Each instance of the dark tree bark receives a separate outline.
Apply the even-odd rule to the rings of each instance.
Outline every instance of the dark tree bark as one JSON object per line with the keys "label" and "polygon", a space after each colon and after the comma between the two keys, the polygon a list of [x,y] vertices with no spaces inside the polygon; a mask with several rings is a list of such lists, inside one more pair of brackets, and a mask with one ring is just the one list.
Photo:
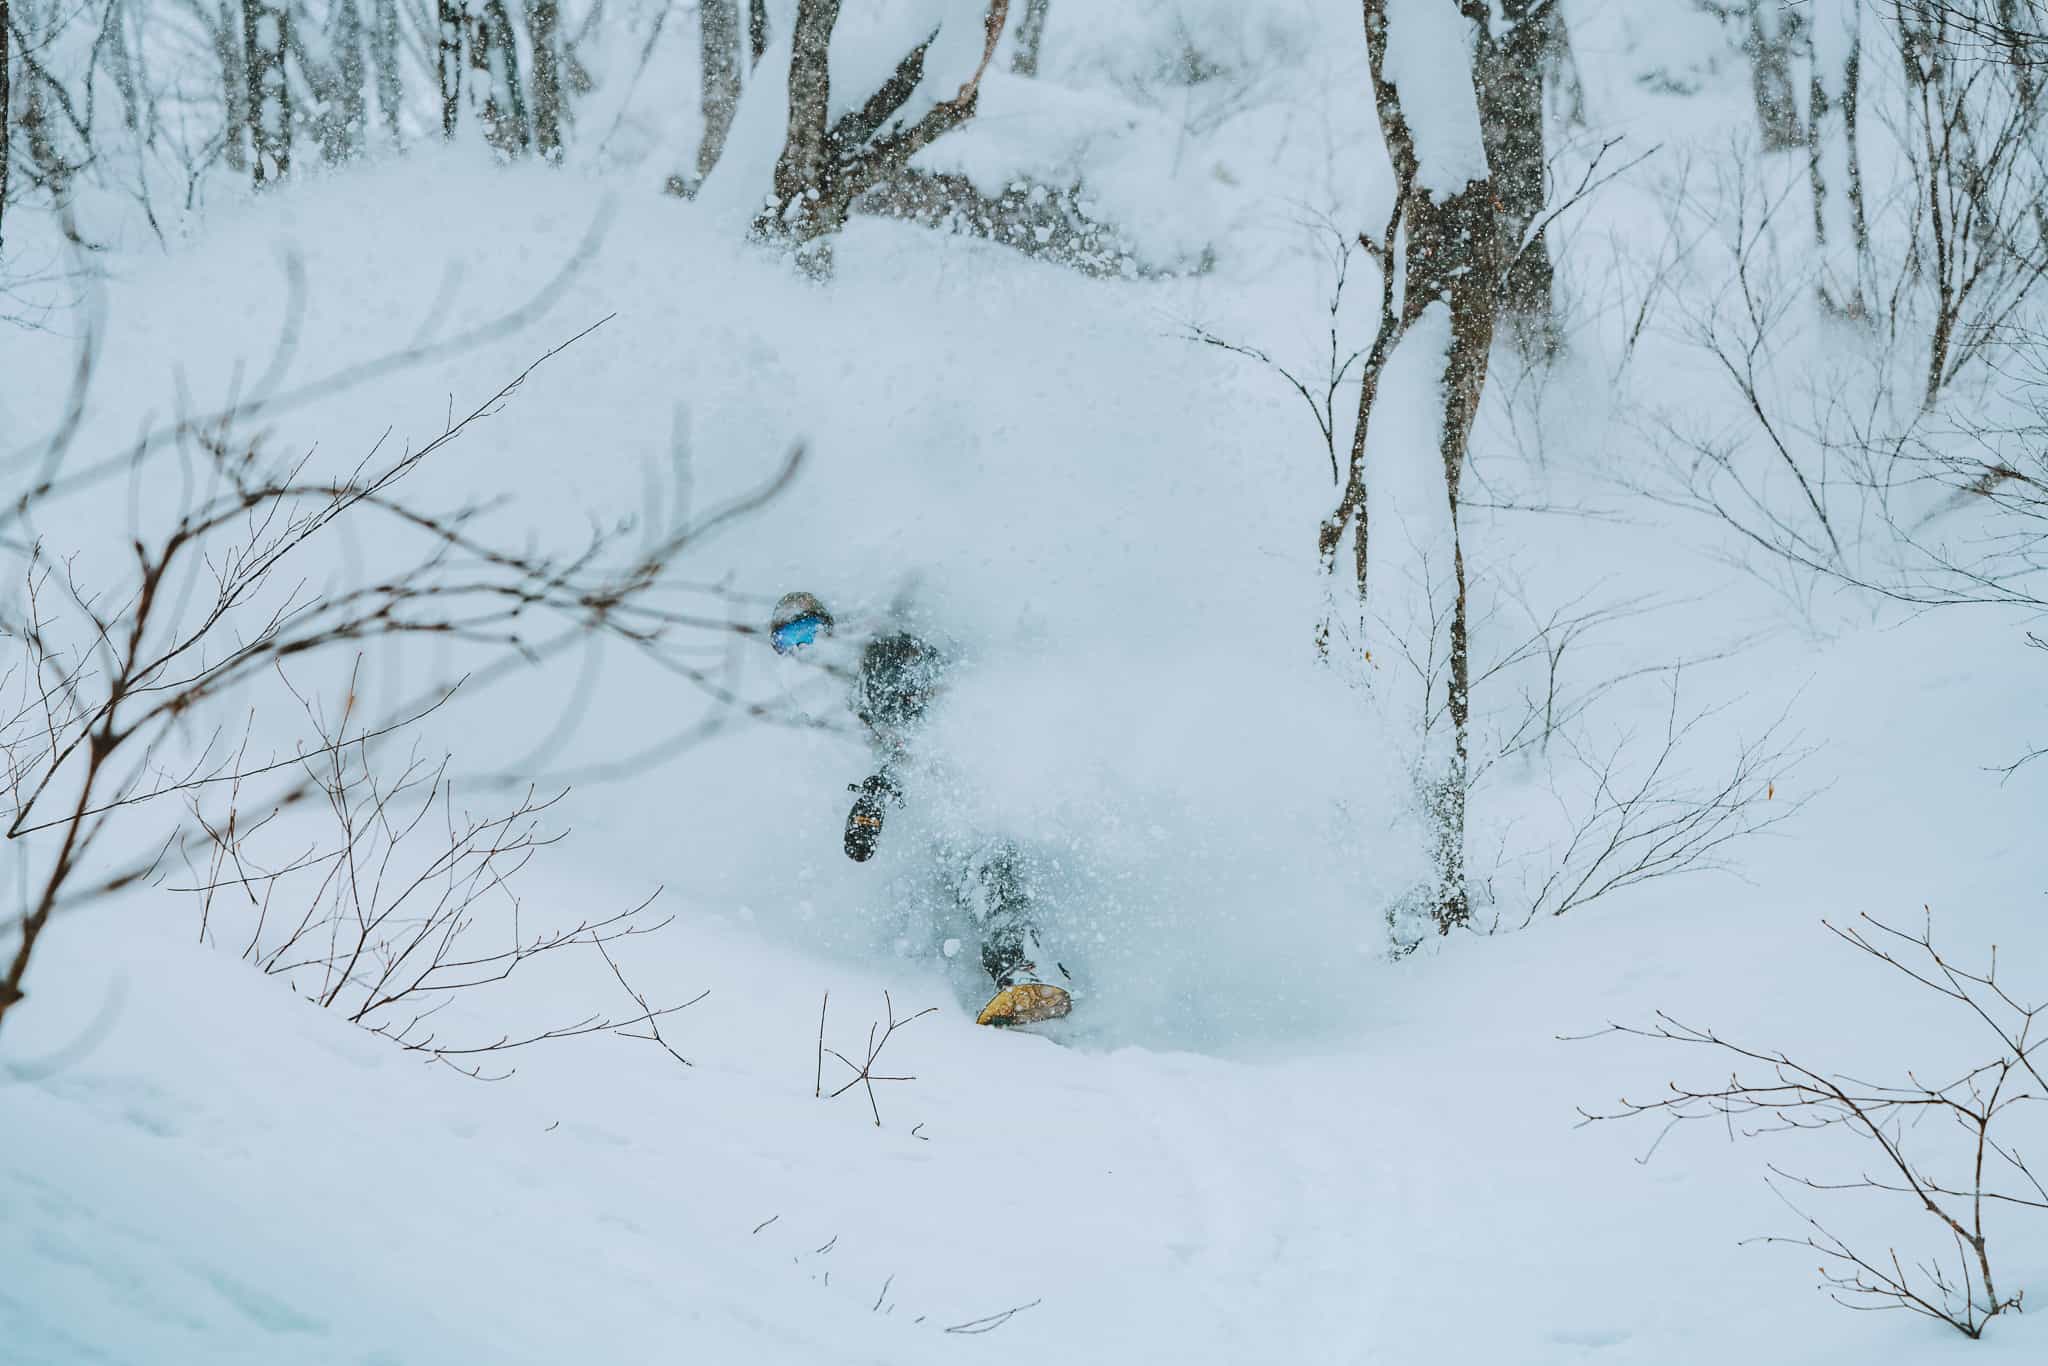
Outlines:
{"label": "dark tree bark", "polygon": [[948,130],[968,120],[975,110],[980,80],[992,56],[1007,14],[1008,0],[991,0],[985,16],[985,42],[980,64],[952,97],[939,101],[912,125],[896,118],[924,76],[923,63],[936,31],[905,55],[890,78],[858,108],[830,121],[829,50],[840,7],[839,0],[799,0],[792,35],[788,132],[774,174],[773,197],[757,218],[753,230],[762,238],[783,242],[795,249],[806,271],[816,276],[830,273],[829,238],[843,226],[855,198],[901,170],[913,155]]}
{"label": "dark tree bark", "polygon": [[105,46],[106,56],[104,67],[112,77],[121,102],[123,126],[132,133],[141,131],[143,120],[135,65],[127,40],[127,12],[119,4],[110,4],[102,18],[101,39]]}
{"label": "dark tree bark", "polygon": [[1797,148],[1804,140],[1792,71],[1792,56],[1803,19],[1797,10],[1782,8],[1776,0],[1748,0],[1743,48],[1751,63],[1753,98],[1766,151]]}
{"label": "dark tree bark", "polygon": [[1855,23],[1845,61],[1842,101],[1843,127],[1846,146],[1847,197],[1851,212],[1851,227],[1859,268],[1859,296],[1869,264],[1871,249],[1864,198],[1858,127],[1861,80],[1861,31],[1862,9],[1860,0],[1855,9]]}
{"label": "dark tree bark", "polygon": [[399,65],[399,37],[397,0],[374,0],[374,8],[368,38],[375,75],[378,108],[390,143],[396,148],[401,139],[400,111],[402,99],[402,81]]}
{"label": "dark tree bark", "polygon": [[453,139],[458,124],[460,107],[464,41],[470,25],[464,0],[437,0],[437,68],[444,139]]}
{"label": "dark tree bark", "polygon": [[365,35],[358,0],[338,0],[332,12],[334,69],[328,97],[329,107],[323,111],[323,152],[329,163],[344,161],[360,155],[366,146],[368,109],[367,74],[365,63]]}
{"label": "dark tree bark", "polygon": [[11,142],[11,82],[10,16],[8,0],[0,0],[0,250],[4,250],[5,241],[4,230],[9,178],[9,154]]}
{"label": "dark tree bark", "polygon": [[526,0],[525,10],[533,63],[531,85],[535,144],[540,155],[549,161],[559,163],[562,157],[563,106],[560,61],[560,0]]}
{"label": "dark tree bark", "polygon": [[1012,70],[1020,76],[1036,77],[1038,73],[1043,31],[1049,9],[1050,0],[1026,0],[1024,11],[1020,19]]}
{"label": "dark tree bark", "polygon": [[[1440,933],[1470,921],[1470,903],[1465,871],[1465,810],[1469,768],[1469,631],[1465,572],[1459,528],[1460,486],[1470,435],[1484,387],[1501,293],[1502,247],[1495,206],[1496,190],[1490,174],[1450,193],[1424,175],[1403,94],[1385,68],[1388,17],[1386,0],[1362,0],[1376,110],[1400,190],[1395,223],[1406,226],[1398,305],[1389,278],[1381,336],[1367,365],[1377,370],[1425,310],[1440,304],[1448,311],[1451,338],[1440,362],[1442,409],[1439,452],[1448,503],[1453,578],[1445,707],[1453,728],[1453,754],[1441,772],[1425,773],[1422,796],[1433,826],[1434,885],[1431,912]],[[1364,440],[1378,384],[1364,384],[1353,450],[1361,597],[1364,590]],[[1447,52],[1445,78],[1485,82],[1476,70],[1457,70],[1465,54]],[[1381,268],[1391,278],[1396,233],[1389,231]],[[1321,540],[1327,566],[1335,548],[1326,522]]]}
{"label": "dark tree bark", "polygon": [[1527,354],[1550,354],[1558,341],[1553,320],[1554,271],[1544,233],[1538,227],[1546,199],[1545,72],[1551,66],[1550,49],[1561,22],[1554,0],[1495,0],[1494,8],[1467,3],[1478,37],[1478,89],[1483,132],[1499,210],[1498,222],[1503,254],[1502,300],[1516,340]]}
{"label": "dark tree bark", "polygon": [[701,106],[705,128],[697,159],[697,171],[700,178],[709,174],[719,159],[740,98],[740,41],[738,0],[700,0]]}
{"label": "dark tree bark", "polygon": [[758,65],[765,52],[768,36],[766,0],[750,0],[748,30],[749,34],[750,68]]}
{"label": "dark tree bark", "polygon": [[250,131],[252,179],[257,188],[283,179],[289,174],[292,136],[292,99],[286,63],[289,49],[289,8],[272,0],[243,0],[242,7],[248,126]]}
{"label": "dark tree bark", "polygon": [[515,35],[504,0],[486,0],[469,37],[474,84],[472,96],[480,101],[479,111],[487,142],[505,157],[517,157],[529,150],[531,140]]}
{"label": "dark tree bark", "polygon": [[247,171],[248,86],[238,0],[220,0],[211,33],[221,77],[224,115],[224,160],[230,169],[238,173]]}

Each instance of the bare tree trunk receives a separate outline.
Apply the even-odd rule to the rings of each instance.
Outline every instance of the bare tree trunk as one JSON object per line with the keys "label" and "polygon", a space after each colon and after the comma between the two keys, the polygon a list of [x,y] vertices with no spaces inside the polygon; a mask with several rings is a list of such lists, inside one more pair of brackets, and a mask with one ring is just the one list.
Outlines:
{"label": "bare tree trunk", "polygon": [[698,177],[707,176],[717,163],[736,112],[740,94],[740,41],[738,0],[700,0],[701,106],[705,128],[697,160]]}
{"label": "bare tree trunk", "polygon": [[220,0],[211,36],[221,73],[224,119],[223,127],[224,159],[230,169],[239,173],[247,170],[248,90],[245,57],[237,0]]}
{"label": "bare tree trunk", "polygon": [[242,0],[248,124],[251,137],[251,175],[257,188],[282,179],[290,173],[292,106],[286,62],[289,45],[289,11],[284,5],[266,0]]}
{"label": "bare tree trunk", "polygon": [[1801,34],[1809,72],[1808,115],[1805,130],[1808,158],[1808,173],[1816,245],[1823,248],[1827,245],[1826,206],[1827,192],[1824,162],[1824,120],[1831,108],[1821,65],[1815,58],[1811,24]]}
{"label": "bare tree trunk", "polygon": [[1862,4],[1859,0],[1854,9],[1854,27],[1845,61],[1842,101],[1843,124],[1847,161],[1847,198],[1851,213],[1851,226],[1858,263],[1858,302],[1860,306],[1868,283],[1871,249],[1864,194],[1858,130],[1858,114],[1860,97]]}
{"label": "bare tree trunk", "polygon": [[1785,150],[1799,146],[1803,139],[1795,86],[1791,72],[1792,45],[1802,18],[1796,10],[1782,9],[1776,0],[1747,0],[1747,30],[1743,45],[1751,64],[1753,97],[1766,151]]}
{"label": "bare tree trunk", "polygon": [[8,0],[0,0],[0,250],[4,250],[5,238],[4,233],[5,215],[9,182],[9,154],[11,142],[11,82],[10,12]]}
{"label": "bare tree trunk", "polygon": [[456,131],[460,109],[464,39],[470,25],[464,0],[437,0],[437,67],[444,139],[452,139]]}
{"label": "bare tree trunk", "polygon": [[1545,235],[1538,226],[1545,204],[1546,154],[1544,76],[1556,24],[1555,0],[1498,0],[1497,22],[1478,25],[1478,87],[1483,132],[1496,196],[1504,266],[1503,299],[1517,342],[1528,355],[1547,355],[1555,350],[1558,341],[1553,319],[1554,272]]}
{"label": "bare tree trunk", "polygon": [[364,30],[358,0],[338,0],[333,10],[334,102],[337,107],[327,110],[327,141],[324,151],[328,162],[345,161],[360,156],[367,145],[368,101]]}
{"label": "bare tree trunk", "polygon": [[1016,47],[1012,69],[1018,75],[1032,77],[1038,75],[1043,30],[1049,9],[1050,0],[1026,0],[1025,8],[1018,27]]}
{"label": "bare tree trunk", "polygon": [[749,13],[749,29],[750,69],[761,61],[766,49],[768,34],[766,0],[750,0]]}
{"label": "bare tree trunk", "polygon": [[799,0],[792,36],[792,54],[788,88],[789,114],[787,140],[774,172],[774,190],[779,203],[776,224],[799,246],[837,230],[844,222],[845,205],[827,199],[830,40],[838,18],[839,0]]}
{"label": "bare tree trunk", "polygon": [[754,234],[791,245],[806,272],[818,277],[830,273],[829,238],[843,226],[855,198],[901,170],[915,153],[974,114],[981,75],[986,71],[1007,15],[1008,0],[990,0],[984,19],[984,48],[979,65],[951,98],[940,100],[910,125],[896,118],[923,78],[925,56],[937,34],[936,30],[901,59],[892,75],[866,101],[834,121],[830,121],[829,52],[840,8],[839,0],[799,0],[793,27],[787,136],[775,169],[772,199],[755,219]]}
{"label": "bare tree trunk", "polygon": [[527,151],[531,143],[514,31],[503,0],[486,0],[473,28],[470,42],[471,64],[475,81],[472,97],[477,100],[487,142],[505,157],[518,157]]}
{"label": "bare tree trunk", "polygon": [[[1484,388],[1501,289],[1502,239],[1495,220],[1496,187],[1487,173],[1452,191],[1449,178],[1423,165],[1401,89],[1386,67],[1388,40],[1387,0],[1362,0],[1377,114],[1401,191],[1396,221],[1406,221],[1399,310],[1388,309],[1402,338],[1431,309],[1442,307],[1448,319],[1448,341],[1440,361],[1442,412],[1438,449],[1447,504],[1453,579],[1449,607],[1449,657],[1445,707],[1453,730],[1452,752],[1440,767],[1426,768],[1421,777],[1423,803],[1433,823],[1431,916],[1441,934],[1469,922],[1471,913],[1465,866],[1465,815],[1469,768],[1469,633],[1465,569],[1459,532],[1460,486],[1470,435]],[[1483,86],[1483,76],[1464,65],[1468,54],[1449,50],[1441,55],[1446,79],[1467,79]],[[1377,394],[1370,384],[1363,389],[1354,461],[1363,460],[1368,396]],[[1477,43],[1485,7],[1460,5]],[[1418,116],[1440,120],[1450,116],[1431,101]],[[1383,366],[1391,348],[1375,345],[1376,361]],[[1394,263],[1388,258],[1381,265],[1391,275]],[[1484,91],[1474,91],[1483,110]]]}
{"label": "bare tree trunk", "polygon": [[533,63],[531,84],[535,141],[540,155],[551,162],[559,163],[562,157],[562,130],[563,118],[559,42],[560,0],[526,0],[525,9]]}
{"label": "bare tree trunk", "polygon": [[101,31],[107,54],[105,68],[113,78],[122,106],[123,126],[131,132],[141,132],[143,120],[135,65],[127,39],[127,12],[120,4],[110,4],[103,17]]}
{"label": "bare tree trunk", "polygon": [[[2044,25],[2048,25],[2048,13],[2043,13],[2039,0],[1997,0],[1997,18],[2007,50],[2006,60],[2012,71],[2016,90],[2022,103],[2030,108],[2038,108],[2036,65],[2041,62],[2044,54],[2040,50]],[[2022,23],[2020,13],[2023,4],[2033,12],[2031,26]]]}
{"label": "bare tree trunk", "polygon": [[374,10],[369,36],[370,51],[375,73],[378,106],[390,144],[397,148],[401,139],[400,109],[402,98],[397,0],[374,0]]}

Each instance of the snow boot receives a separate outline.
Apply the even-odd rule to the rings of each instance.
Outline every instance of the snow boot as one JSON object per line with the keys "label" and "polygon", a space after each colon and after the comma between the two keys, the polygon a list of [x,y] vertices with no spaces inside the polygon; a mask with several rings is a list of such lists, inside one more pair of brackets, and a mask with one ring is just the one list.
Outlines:
{"label": "snow boot", "polygon": [[848,815],[844,835],[844,849],[849,858],[858,862],[868,861],[876,851],[889,804],[902,805],[904,800],[900,787],[887,772],[873,774],[861,783],[849,785],[848,791],[859,794]]}

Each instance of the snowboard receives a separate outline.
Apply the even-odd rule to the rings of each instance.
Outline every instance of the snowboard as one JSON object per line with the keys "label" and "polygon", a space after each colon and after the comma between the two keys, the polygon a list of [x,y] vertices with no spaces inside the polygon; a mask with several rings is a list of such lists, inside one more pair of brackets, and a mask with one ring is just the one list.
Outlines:
{"label": "snowboard", "polygon": [[1068,991],[1055,985],[1036,983],[1019,983],[1002,989],[990,1000],[977,1017],[977,1024],[1004,1027],[1032,1024],[1063,1017],[1070,1013],[1072,1002]]}

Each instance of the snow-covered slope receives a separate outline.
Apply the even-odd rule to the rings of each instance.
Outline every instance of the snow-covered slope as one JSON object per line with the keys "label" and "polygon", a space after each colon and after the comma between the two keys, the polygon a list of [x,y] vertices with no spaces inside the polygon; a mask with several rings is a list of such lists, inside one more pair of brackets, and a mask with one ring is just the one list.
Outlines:
{"label": "snow-covered slope", "polygon": [[[705,694],[613,647],[517,674],[423,724],[421,746],[453,753],[464,803],[502,800],[470,776],[512,769],[572,786],[522,887],[529,924],[607,914],[660,889],[667,929],[616,946],[635,988],[664,1003],[709,994],[662,1025],[681,1054],[605,1034],[533,1045],[491,1084],[425,1065],[237,961],[238,940],[167,885],[56,919],[0,1041],[0,1361],[30,1363],[907,1362],[1910,1363],[2048,1356],[2038,1321],[2002,1317],[1982,1345],[1908,1316],[1845,1314],[1814,1291],[1808,1253],[1740,1240],[1801,1230],[1764,1167],[1853,1176],[1861,1156],[1830,1134],[1734,1141],[1712,1126],[1580,1125],[1578,1111],[1720,1075],[1718,1060],[1615,1038],[1561,1040],[1659,1011],[1881,1080],[1979,1062],[1969,1020],[1928,1008],[1828,936],[1821,917],[1932,924],[1970,962],[1994,945],[2016,991],[2048,992],[2046,764],[1998,773],[2039,731],[2039,665],[2010,618],[1904,614],[1847,595],[1787,604],[1727,561],[1721,533],[1619,492],[1648,468],[1643,407],[1722,413],[1678,322],[1651,328],[1621,386],[1616,343],[1634,252],[1661,231],[1655,161],[1558,231],[1579,332],[1554,370],[1524,373],[1503,346],[1475,449],[1465,536],[1492,651],[1565,602],[1640,604],[1571,654],[1574,687],[1683,659],[1686,707],[1716,706],[1682,760],[1706,773],[1774,721],[1807,758],[1773,774],[1770,800],[1803,807],[1712,875],[1648,882],[1518,933],[1461,936],[1389,962],[1384,908],[1417,873],[1401,738],[1310,642],[1326,598],[1312,545],[1331,496],[1321,439],[1277,374],[1187,336],[1194,323],[1312,372],[1326,346],[1329,222],[1379,221],[1387,190],[1350,9],[1134,4],[1088,42],[1064,0],[1049,31],[1043,107],[1021,80],[991,79],[984,114],[936,159],[994,183],[1016,166],[1095,177],[1106,210],[1173,252],[1214,244],[1217,268],[1192,280],[1095,282],[976,244],[858,220],[822,288],[736,242],[718,204],[656,197],[645,176],[499,168],[457,149],[320,179],[194,223],[186,241],[105,254],[104,349],[80,450],[121,451],[144,420],[264,368],[288,319],[294,384],[545,297],[524,327],[292,408],[276,439],[348,465],[387,431],[416,440],[567,336],[608,317],[417,479],[424,499],[511,494],[481,525],[553,546],[684,496],[711,507],[809,450],[789,492],[693,551],[686,574],[728,585],[755,618],[785,588],[815,589],[855,622],[907,601],[961,658],[931,740],[946,766],[864,866],[838,853],[847,792],[870,758],[849,732],[733,723],[704,738]],[[976,1029],[977,979],[903,911],[940,827],[1012,834],[1057,858],[1059,951],[1079,972],[1077,1014],[1036,1033]],[[1594,124],[1714,148],[1740,116],[1742,71],[1698,16],[1649,25],[1631,3],[1573,7]],[[532,1032],[626,1004],[601,960],[557,955],[449,1008],[448,1038]],[[1531,761],[1495,769],[1473,826],[1510,924],[1524,866],[1556,842],[1551,773]],[[56,419],[74,354],[64,329],[0,335],[0,454]],[[716,660],[722,687],[833,719],[839,690],[750,643]],[[142,495],[40,522],[86,573],[123,557],[127,520],[165,511]],[[1829,1216],[1911,1254],[1945,1252],[1912,1208],[1853,1199]],[[375,706],[460,670],[459,651],[380,655],[361,685]],[[1609,694],[1587,741],[1659,732],[1668,674]],[[2019,1213],[1995,1225],[2007,1285],[2048,1285],[2048,1233]],[[871,1104],[827,1046],[860,1057],[874,1022],[930,1008],[889,1038]],[[1227,59],[1223,79],[1179,87],[1159,76],[1182,36]],[[1377,286],[1358,259],[1341,322],[1367,329]],[[361,573],[382,549],[350,542],[319,573]],[[1705,93],[1681,101],[1635,79],[1669,67]],[[258,741],[289,746],[294,715],[271,709]]]}
{"label": "snow-covered slope", "polygon": [[[2033,1360],[2043,1344],[2035,1323],[2013,1320],[1979,1348],[1929,1324],[1833,1311],[1807,1286],[1798,1252],[1736,1245],[1793,1223],[1762,1184],[1764,1159],[1811,1165],[1828,1145],[1729,1143],[1709,1129],[1671,1134],[1643,1167],[1653,1127],[1574,1129],[1574,1110],[1712,1068],[1613,1042],[1555,1039],[1658,1008],[1858,1066],[1964,1057],[1940,1015],[1904,1028],[1886,984],[1826,940],[1816,916],[1934,901],[1944,934],[2002,943],[2013,966],[2042,961],[2024,886],[2042,871],[2032,827],[1980,769],[1985,724],[2026,709],[2024,694],[1986,706],[1982,683],[1898,665],[1979,644],[1926,626],[1847,643],[1808,686],[1809,718],[1853,711],[1870,741],[1833,746],[1815,774],[1837,780],[1800,834],[1752,866],[1753,886],[1727,880],[1615,902],[1612,911],[1353,975],[1347,1037],[1237,1059],[977,1030],[930,968],[855,964],[771,944],[718,905],[684,905],[675,927],[632,948],[637,987],[712,994],[668,1024],[694,1069],[645,1044],[599,1037],[527,1052],[515,1077],[489,1086],[420,1066],[206,946],[165,908],[127,904],[66,923],[39,970],[43,989],[10,1044],[0,1188],[0,1328],[19,1362],[932,1361],[1051,1354],[1070,1360],[1552,1362]],[[819,1003],[828,990],[827,1045],[857,1051],[890,992],[898,1013],[939,1005],[889,1041],[878,1129],[861,1091],[814,1100]],[[562,859],[563,897],[604,897],[614,888]],[[1178,984],[1190,1013],[1235,985],[1222,974]],[[2012,1241],[2019,1281],[2048,1273],[2042,1242]],[[595,987],[575,980],[520,1003],[544,1011]],[[1875,668],[1900,678],[1888,701],[1873,702],[1860,683]],[[981,1337],[945,1331],[1030,1304]],[[1967,688],[1980,709],[1963,721],[1951,702]],[[827,1090],[849,1074],[827,1056]]]}

